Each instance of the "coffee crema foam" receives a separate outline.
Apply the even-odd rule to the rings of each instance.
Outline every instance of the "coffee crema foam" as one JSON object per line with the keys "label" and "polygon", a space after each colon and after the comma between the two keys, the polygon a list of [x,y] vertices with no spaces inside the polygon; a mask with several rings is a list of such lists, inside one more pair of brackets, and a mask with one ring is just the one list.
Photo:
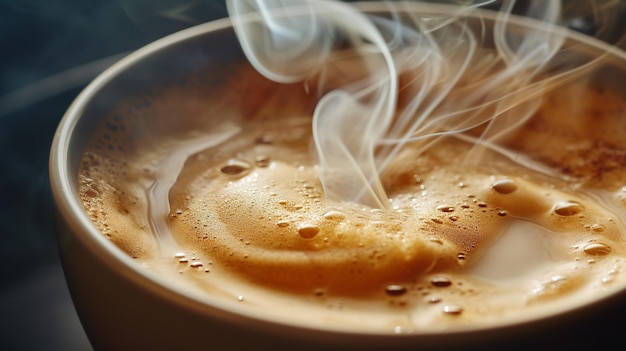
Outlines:
{"label": "coffee crema foam", "polygon": [[[482,149],[479,163],[468,162],[465,157],[474,144],[470,139],[457,136],[442,138],[418,156],[421,144],[408,144],[380,177],[390,198],[391,211],[325,199],[314,158],[310,156],[311,114],[316,102],[311,90],[301,85],[279,85],[265,80],[246,64],[229,71],[233,76],[220,82],[221,88],[173,87],[157,89],[122,106],[102,123],[85,151],[79,174],[80,195],[88,215],[105,236],[147,268],[189,293],[269,313],[278,318],[316,327],[387,333],[416,333],[495,325],[550,314],[576,306],[623,287],[626,258],[623,215],[626,199],[623,142],[624,97],[612,91],[593,88],[580,81],[547,95],[535,117],[500,144],[524,159],[514,160],[488,148]],[[572,110],[569,95],[581,92],[576,110]]]}

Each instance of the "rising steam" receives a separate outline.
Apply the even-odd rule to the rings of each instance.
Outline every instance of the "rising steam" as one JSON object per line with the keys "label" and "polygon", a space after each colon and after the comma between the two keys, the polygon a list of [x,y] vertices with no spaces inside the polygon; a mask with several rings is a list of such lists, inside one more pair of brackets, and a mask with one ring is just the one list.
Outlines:
{"label": "rising steam", "polygon": [[[475,2],[465,7],[439,7],[443,12],[432,12],[432,5],[406,2],[384,2],[386,17],[360,11],[348,4],[330,0],[227,0],[227,7],[243,49],[251,64],[269,79],[282,83],[305,82],[318,76],[321,82],[331,80],[339,61],[349,56],[364,73],[353,78],[325,94],[318,103],[313,118],[313,137],[320,164],[320,176],[327,196],[333,199],[355,201],[379,208],[388,208],[388,199],[378,177],[407,142],[422,141],[424,149],[437,141],[436,136],[455,134],[483,126],[480,135],[461,137],[473,139],[475,147],[468,153],[467,162],[477,162],[479,153],[485,146],[495,148],[493,142],[522,123],[536,111],[545,92],[577,71],[583,70],[585,65],[548,75],[564,41],[564,33],[556,28],[561,12],[560,1],[528,1],[525,15],[539,20],[534,26],[511,26],[514,1],[501,1],[492,32],[476,27],[480,21],[468,22],[467,17],[480,6],[494,1]],[[258,20],[243,19],[243,14],[257,13]],[[484,48],[487,38],[493,38],[493,48]]]}

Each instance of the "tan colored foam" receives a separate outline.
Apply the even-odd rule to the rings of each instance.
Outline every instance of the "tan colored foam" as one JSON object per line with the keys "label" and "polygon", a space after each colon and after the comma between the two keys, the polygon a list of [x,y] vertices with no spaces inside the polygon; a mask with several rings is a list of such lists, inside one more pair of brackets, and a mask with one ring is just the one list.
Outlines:
{"label": "tan colored foam", "polygon": [[[537,173],[487,149],[478,164],[463,157],[471,145],[466,141],[447,137],[418,156],[419,143],[405,148],[383,174],[383,182],[391,199],[391,210],[384,211],[353,204],[326,201],[308,150],[310,133],[308,119],[313,103],[307,97],[307,89],[272,85],[244,67],[226,88],[238,87],[238,95],[209,89],[164,89],[149,107],[132,102],[120,109],[124,122],[116,122],[114,130],[104,124],[86,151],[80,175],[81,198],[94,223],[109,238],[143,264],[171,276],[173,283],[237,301],[240,290],[252,308],[273,310],[276,303],[288,305],[285,313],[303,310],[303,323],[367,329],[387,332],[437,330],[494,323],[548,313],[624,285],[626,247],[623,234],[624,195],[620,179],[624,179],[623,160],[614,156],[608,168],[604,154],[616,155],[623,142],[612,135],[603,141],[612,151],[596,151],[594,141],[603,136],[587,126],[600,115],[615,126],[601,129],[609,132],[622,122],[610,119],[623,101],[608,91],[586,90],[585,107],[575,114],[563,107],[570,101],[558,95],[548,98],[540,113],[506,143],[557,171],[556,176]],[[146,203],[152,182],[166,175],[179,177],[170,192],[168,220],[176,245],[159,244],[153,235]],[[497,265],[518,264],[495,257],[489,248],[520,245],[540,251],[541,262],[511,280],[482,275],[481,260],[495,260]],[[181,170],[162,170],[163,159],[178,145],[195,141],[229,120],[241,126],[243,131],[219,146],[191,155]],[[563,131],[563,125],[551,123],[553,117],[567,112],[578,118],[575,129]],[[510,228],[539,229],[530,238],[509,232]],[[391,284],[406,289],[396,296],[385,292]],[[548,132],[558,128],[561,132],[547,137]],[[593,106],[593,116],[582,113]],[[378,316],[365,322],[363,315]],[[172,114],[178,117],[174,125],[170,124]],[[178,250],[186,255],[173,257]]]}
{"label": "tan colored foam", "polygon": [[182,204],[183,212],[171,221],[173,231],[215,259],[222,261],[252,280],[276,287],[310,293],[318,288],[356,295],[377,290],[392,282],[407,281],[426,272],[458,265],[456,257],[459,250],[456,244],[428,235],[431,231],[424,229],[430,220],[410,213],[377,213],[353,204],[329,203],[323,200],[322,190],[312,167],[304,169],[292,166],[291,162],[276,160],[267,167],[259,167],[243,178],[232,180],[222,175],[210,180],[202,179],[203,185],[193,184],[194,188],[201,189],[189,202]]}

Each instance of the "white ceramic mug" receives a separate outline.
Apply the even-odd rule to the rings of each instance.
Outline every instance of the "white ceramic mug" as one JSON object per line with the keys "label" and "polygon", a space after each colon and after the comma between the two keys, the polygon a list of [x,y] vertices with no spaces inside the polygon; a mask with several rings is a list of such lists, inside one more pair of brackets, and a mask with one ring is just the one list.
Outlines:
{"label": "white ceramic mug", "polygon": [[[226,350],[383,349],[456,348],[466,346],[497,347],[544,343],[540,339],[554,335],[568,338],[568,330],[580,330],[602,319],[601,311],[615,307],[626,291],[586,306],[579,306],[564,314],[486,329],[480,328],[457,332],[398,335],[348,332],[314,328],[282,322],[273,316],[248,313],[244,307],[238,309],[222,306],[210,297],[202,301],[178,289],[154,273],[148,271],[103,236],[89,219],[77,193],[78,165],[84,148],[93,130],[118,102],[166,79],[184,78],[196,71],[220,70],[225,63],[244,60],[229,20],[224,19],[202,25],[171,35],[135,52],[104,72],[81,93],[70,107],[60,124],[52,146],[50,166],[51,184],[59,215],[59,237],[64,269],[73,300],[87,334],[95,348],[105,350],[205,349]],[[614,89],[623,89],[626,78],[626,55],[596,40],[567,31],[567,40],[575,44],[571,58],[608,55],[605,66],[593,79],[601,79]],[[492,24],[495,15],[489,11],[478,12],[488,27]],[[535,22],[512,17],[514,26],[535,26]],[[427,5],[428,11],[450,11],[450,7]],[[379,4],[360,5],[369,12],[381,9]]]}

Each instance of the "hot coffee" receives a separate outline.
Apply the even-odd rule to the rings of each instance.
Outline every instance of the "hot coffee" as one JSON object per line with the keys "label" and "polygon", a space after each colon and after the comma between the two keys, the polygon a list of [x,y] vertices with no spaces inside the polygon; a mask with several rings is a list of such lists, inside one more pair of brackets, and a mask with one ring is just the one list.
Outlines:
{"label": "hot coffee", "polygon": [[[377,333],[415,333],[477,328],[536,318],[579,306],[623,287],[626,246],[624,239],[624,163],[621,130],[625,99],[620,93],[577,81],[548,92],[528,121],[499,139],[497,144],[480,143],[481,125],[464,133],[407,143],[380,175],[390,202],[385,209],[326,198],[315,157],[310,154],[312,112],[321,94],[314,83],[284,85],[268,81],[246,64],[233,64],[218,88],[198,84],[157,88],[122,105],[100,125],[83,155],[79,177],[81,199],[90,217],[103,234],[147,268],[167,278],[172,286],[198,296],[219,296],[225,305],[241,305],[300,325]],[[574,111],[569,96],[579,96]]]}

